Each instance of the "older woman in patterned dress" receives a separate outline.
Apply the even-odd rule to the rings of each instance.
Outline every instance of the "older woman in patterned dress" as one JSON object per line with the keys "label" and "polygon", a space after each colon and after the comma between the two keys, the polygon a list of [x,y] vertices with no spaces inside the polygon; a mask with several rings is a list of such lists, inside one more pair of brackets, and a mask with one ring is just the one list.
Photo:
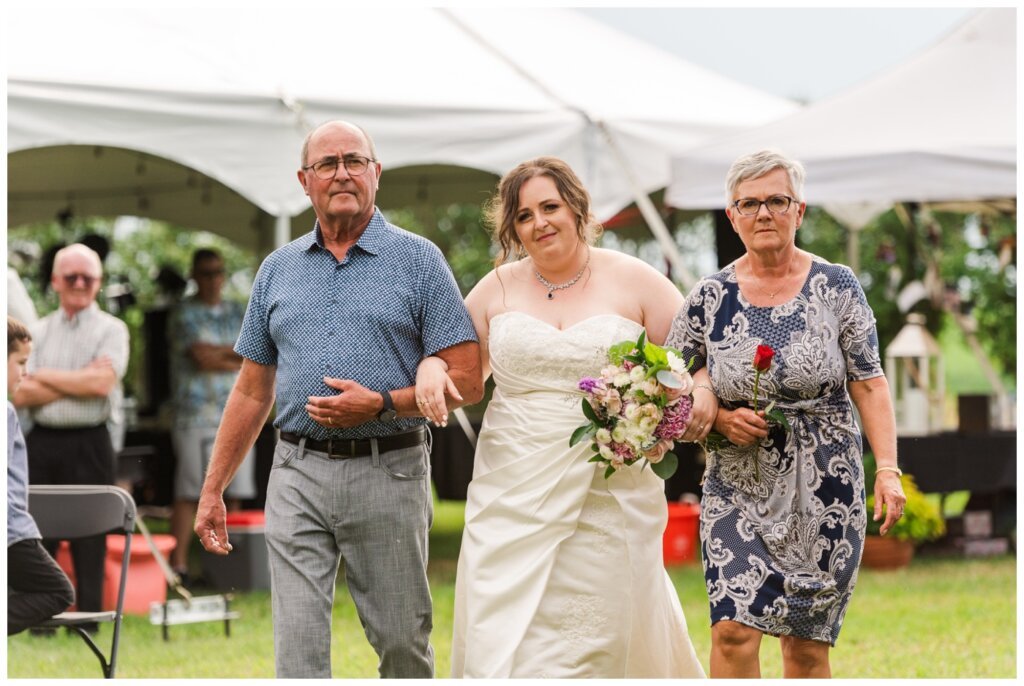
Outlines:
{"label": "older woman in patterned dress", "polygon": [[[708,366],[713,389],[721,404],[713,427],[733,443],[709,455],[702,500],[701,542],[712,624],[711,677],[760,676],[759,649],[763,634],[780,637],[785,677],[830,677],[829,648],[835,644],[856,580],[867,522],[860,437],[850,400],[856,405],[878,464],[875,520],[884,516],[883,535],[901,515],[905,501],[896,464],[896,428],[888,387],[880,362],[873,314],[853,271],[796,248],[795,236],[804,214],[802,165],[770,150],[737,159],[727,176],[727,213],[747,252],[718,273],[699,281],[676,317],[667,343],[697,360],[694,369]],[[763,410],[752,409],[754,381],[753,357],[760,344],[775,349],[774,365],[760,377],[759,408],[774,400],[788,419],[792,430],[767,422]]]}

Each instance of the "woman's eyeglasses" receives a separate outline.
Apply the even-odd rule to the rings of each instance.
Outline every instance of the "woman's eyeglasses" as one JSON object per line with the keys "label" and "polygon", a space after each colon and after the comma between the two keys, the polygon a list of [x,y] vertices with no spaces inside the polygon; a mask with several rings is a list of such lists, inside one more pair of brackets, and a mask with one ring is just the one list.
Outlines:
{"label": "woman's eyeglasses", "polygon": [[784,195],[774,195],[763,201],[753,198],[741,198],[732,204],[741,215],[750,216],[758,214],[760,210],[761,205],[765,205],[771,214],[783,214],[787,212],[795,199]]}

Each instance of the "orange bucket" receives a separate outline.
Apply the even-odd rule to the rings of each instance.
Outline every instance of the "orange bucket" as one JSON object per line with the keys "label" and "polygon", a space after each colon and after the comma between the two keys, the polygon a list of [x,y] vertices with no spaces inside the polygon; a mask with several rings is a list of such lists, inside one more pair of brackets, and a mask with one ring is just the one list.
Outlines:
{"label": "orange bucket", "polygon": [[[149,615],[151,601],[165,602],[166,598],[167,582],[150,548],[141,534],[133,534],[123,610],[126,614]],[[107,536],[107,556],[105,562],[103,596],[103,610],[115,610],[124,548],[125,536],[116,534]],[[70,551],[67,541],[62,541],[55,559],[73,583],[75,582]],[[176,544],[175,537],[164,534],[154,534],[152,538],[156,547],[166,559]]]}
{"label": "orange bucket", "polygon": [[663,538],[663,556],[665,565],[680,564],[695,561],[697,557],[697,551],[699,547],[699,522],[700,508],[698,504],[669,502],[668,507],[668,520]]}

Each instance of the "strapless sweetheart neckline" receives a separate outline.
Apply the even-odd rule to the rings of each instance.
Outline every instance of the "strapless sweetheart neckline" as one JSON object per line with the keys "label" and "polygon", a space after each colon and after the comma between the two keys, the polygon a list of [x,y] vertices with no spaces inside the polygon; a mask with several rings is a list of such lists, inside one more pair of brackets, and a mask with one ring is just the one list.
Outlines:
{"label": "strapless sweetheart neckline", "polygon": [[526,312],[517,310],[509,310],[493,316],[490,320],[492,323],[502,317],[517,314],[525,317],[541,324],[557,332],[564,333],[568,332],[592,320],[609,317],[619,319],[641,327],[643,325],[633,320],[617,313],[602,313],[590,316],[580,320],[565,328],[560,328],[552,324]]}

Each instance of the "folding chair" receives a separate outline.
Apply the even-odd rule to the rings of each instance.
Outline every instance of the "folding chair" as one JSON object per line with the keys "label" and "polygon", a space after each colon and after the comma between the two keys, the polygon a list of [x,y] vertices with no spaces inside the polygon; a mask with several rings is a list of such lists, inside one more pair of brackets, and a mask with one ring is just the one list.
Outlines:
{"label": "folding chair", "polygon": [[[131,536],[135,525],[136,507],[132,497],[124,490],[115,486],[97,485],[31,485],[29,491],[29,509],[44,539],[72,539],[110,533],[120,533],[126,536],[115,611],[89,612],[64,612],[38,625],[42,628],[67,627],[80,635],[99,660],[105,678],[114,678],[123,612],[122,614],[129,563]],[[114,622],[109,662],[83,626],[98,622]]]}

